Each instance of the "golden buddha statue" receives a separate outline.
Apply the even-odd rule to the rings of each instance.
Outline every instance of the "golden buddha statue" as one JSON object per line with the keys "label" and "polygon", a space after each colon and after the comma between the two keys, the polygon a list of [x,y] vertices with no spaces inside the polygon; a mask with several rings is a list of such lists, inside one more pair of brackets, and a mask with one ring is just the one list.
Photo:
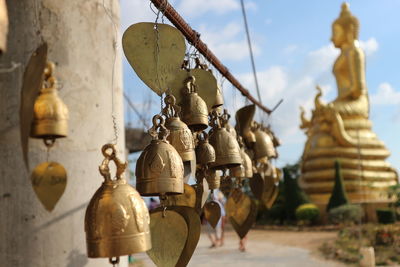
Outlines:
{"label": "golden buddha statue", "polygon": [[336,80],[338,91],[337,99],[325,105],[320,99],[323,91],[317,86],[318,93],[315,98],[315,107],[312,111],[311,121],[306,119],[302,107],[300,128],[306,131],[307,139],[302,157],[301,175],[300,184],[316,204],[326,204],[331,194],[335,176],[334,161],[339,160],[341,164],[341,168],[347,194],[350,200],[356,203],[379,202],[387,199],[383,191],[389,186],[398,183],[398,173],[385,160],[390,154],[383,142],[379,140],[372,130],[372,124],[369,118],[369,101],[365,78],[365,56],[358,43],[359,24],[358,19],[351,14],[348,3],[343,3],[339,18],[335,20],[332,26],[332,41],[335,47],[342,51],[334,63],[333,70]]}

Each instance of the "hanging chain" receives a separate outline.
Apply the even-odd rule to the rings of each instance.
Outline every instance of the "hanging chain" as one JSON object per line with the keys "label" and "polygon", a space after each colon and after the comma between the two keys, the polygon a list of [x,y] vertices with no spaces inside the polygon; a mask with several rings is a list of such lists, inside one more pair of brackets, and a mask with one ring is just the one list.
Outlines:
{"label": "hanging chain", "polygon": [[[112,63],[111,87],[111,108],[112,106],[111,115],[112,121],[114,134],[114,138],[112,141],[113,144],[117,144],[118,140],[118,131],[117,120],[115,112],[114,85],[114,81],[115,71],[116,59],[118,44],[117,42],[118,36],[117,26],[113,19],[112,15],[111,10],[106,8],[105,4],[105,0],[103,0],[103,7],[105,12],[109,18],[112,24],[114,33],[113,49],[114,51]],[[112,5],[112,1],[110,1],[110,6]]]}

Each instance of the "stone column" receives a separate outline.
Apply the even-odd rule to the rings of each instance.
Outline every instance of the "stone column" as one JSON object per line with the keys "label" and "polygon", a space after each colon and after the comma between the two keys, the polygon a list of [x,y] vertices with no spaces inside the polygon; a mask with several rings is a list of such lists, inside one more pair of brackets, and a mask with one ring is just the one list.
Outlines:
{"label": "stone column", "polygon": [[[111,85],[115,38],[121,39],[115,36],[113,26],[103,7],[103,0],[19,0],[7,2],[10,21],[7,52],[0,57],[0,68],[4,69],[13,66],[19,66],[9,72],[0,72],[0,266],[56,267],[109,266],[108,259],[87,259],[86,254],[84,223],[84,213],[89,200],[102,182],[98,167],[102,160],[101,146],[114,138],[111,115],[112,105],[112,90]],[[61,84],[59,94],[69,109],[70,114],[68,138],[58,140],[50,152],[49,160],[61,163],[67,171],[68,177],[65,192],[52,212],[48,212],[42,205],[34,193],[30,178],[33,168],[40,163],[46,161],[46,149],[41,140],[29,139],[29,156],[30,170],[26,169],[23,160],[20,137],[20,121],[19,114],[22,79],[25,67],[31,54],[40,45],[42,38],[48,45],[48,59],[56,63],[55,75]],[[123,121],[123,112],[120,49],[117,50],[114,81],[114,106],[119,137],[118,148],[121,159],[125,159]],[[106,7],[110,9],[116,25],[119,30],[119,1],[105,0]],[[127,259],[123,257],[119,266],[127,266]]]}

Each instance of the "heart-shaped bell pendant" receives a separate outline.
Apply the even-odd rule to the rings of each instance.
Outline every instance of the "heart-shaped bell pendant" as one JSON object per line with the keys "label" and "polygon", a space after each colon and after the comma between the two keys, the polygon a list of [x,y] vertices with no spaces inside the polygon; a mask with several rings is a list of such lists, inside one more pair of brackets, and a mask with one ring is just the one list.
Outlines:
{"label": "heart-shaped bell pendant", "polygon": [[32,184],[35,192],[38,198],[43,205],[48,211],[52,211],[64,192],[66,187],[67,181],[67,174],[65,168],[60,164],[56,162],[44,162],[35,167],[31,177]]}
{"label": "heart-shaped bell pendant", "polygon": [[236,128],[238,132],[239,135],[243,137],[244,141],[244,142],[248,148],[253,148],[256,141],[254,133],[252,131],[251,127],[253,119],[255,112],[255,105],[249,105],[239,109],[236,113]]}
{"label": "heart-shaped bell pendant", "polygon": [[[148,210],[145,203],[136,190],[130,185],[126,181],[122,176],[124,174],[127,164],[120,161],[116,156],[116,150],[114,145],[107,144],[102,147],[102,152],[105,158],[99,168],[100,173],[104,178],[104,182],[91,199],[86,210],[85,219],[85,228],[88,258],[106,257],[112,259],[124,255],[128,255],[149,250],[151,245],[149,226],[150,221]],[[111,178],[109,166],[109,161],[114,161],[116,165],[116,179]]]}
{"label": "heart-shaped bell pendant", "polygon": [[182,160],[177,151],[166,139],[170,131],[164,126],[164,118],[158,114],[153,117],[153,127],[149,130],[149,134],[154,138],[151,142],[143,151],[137,161],[135,173],[137,178],[136,186],[139,193],[144,196],[154,196],[174,194],[179,194],[183,193],[184,185],[183,179],[184,171]]}
{"label": "heart-shaped bell pendant", "polygon": [[240,188],[235,188],[229,197],[226,204],[226,212],[229,219],[236,232],[239,236],[241,238],[245,237],[248,232],[253,225],[255,221],[257,213],[257,206],[252,199],[242,192]]}
{"label": "heart-shaped bell pendant", "polygon": [[166,105],[162,112],[166,119],[165,126],[170,132],[167,138],[169,142],[177,151],[181,157],[183,162],[192,160],[195,158],[194,149],[194,142],[193,138],[192,133],[185,123],[181,121],[179,117],[180,107],[176,105],[175,97],[171,95],[167,95],[164,100]]}
{"label": "heart-shaped bell pendant", "polygon": [[217,202],[213,201],[209,201],[211,202],[207,202],[204,207],[204,215],[206,219],[213,228],[215,228],[217,225],[221,217],[221,209],[220,205]]}
{"label": "heart-shaped bell pendant", "polygon": [[185,183],[184,186],[184,193],[182,194],[172,195],[167,198],[166,197],[165,204],[167,206],[185,206],[193,208],[195,208],[196,204],[196,193],[195,189],[191,186]]}
{"label": "heart-shaped bell pendant", "polygon": [[151,218],[150,226],[152,243],[153,245],[151,250],[147,251],[147,253],[156,266],[169,267],[175,267],[184,249],[188,236],[188,226],[183,216],[175,211],[166,209],[160,210],[159,209],[151,212],[150,218]]}

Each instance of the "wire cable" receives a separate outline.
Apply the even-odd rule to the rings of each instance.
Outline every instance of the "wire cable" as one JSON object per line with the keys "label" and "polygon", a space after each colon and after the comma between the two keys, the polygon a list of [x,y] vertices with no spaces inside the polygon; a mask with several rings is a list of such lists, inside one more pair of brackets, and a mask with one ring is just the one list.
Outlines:
{"label": "wire cable", "polygon": [[257,75],[255,64],[255,62],[253,52],[250,36],[249,30],[246,13],[244,4],[244,0],[241,0],[241,7],[244,23],[246,33],[250,56],[253,73],[254,79],[258,97],[259,102],[262,103],[262,102],[259,85]]}

